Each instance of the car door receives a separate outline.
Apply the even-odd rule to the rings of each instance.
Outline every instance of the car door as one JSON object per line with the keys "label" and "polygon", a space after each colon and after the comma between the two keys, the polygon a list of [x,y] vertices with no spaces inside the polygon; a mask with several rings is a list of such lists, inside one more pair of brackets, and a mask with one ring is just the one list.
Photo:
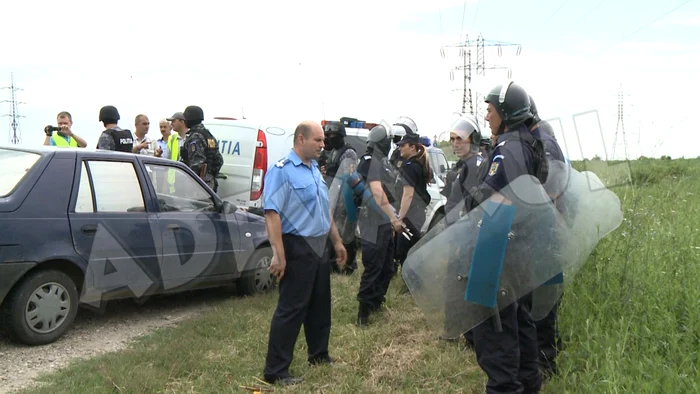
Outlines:
{"label": "car door", "polygon": [[137,297],[154,292],[160,280],[159,256],[162,252],[162,242],[158,231],[157,218],[149,198],[144,197],[144,177],[138,173],[133,159],[111,160],[98,158],[79,157],[68,215],[75,251],[88,262],[82,302],[99,305],[103,295],[119,298],[133,295]]}
{"label": "car door", "polygon": [[[194,280],[221,275],[236,275],[238,271],[236,261],[235,251],[240,247],[239,231],[234,215],[217,212],[214,197],[210,189],[205,187],[195,176],[181,168],[166,162],[144,161],[145,170],[151,180],[149,183],[155,194],[163,247],[163,253],[161,261],[161,270],[164,290],[185,286],[196,287],[200,280]],[[174,188],[157,180],[163,178],[162,174],[168,172],[174,173]]]}

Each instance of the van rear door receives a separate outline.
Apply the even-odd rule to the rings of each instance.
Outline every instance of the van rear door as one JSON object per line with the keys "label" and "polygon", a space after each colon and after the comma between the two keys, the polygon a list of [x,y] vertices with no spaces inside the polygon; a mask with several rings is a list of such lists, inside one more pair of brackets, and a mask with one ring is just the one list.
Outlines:
{"label": "van rear door", "polygon": [[218,181],[219,185],[217,193],[221,199],[226,200],[238,206],[246,207],[250,198],[252,171],[258,132],[257,128],[236,124],[214,122],[204,124],[219,142],[219,148],[222,154],[224,161]]}

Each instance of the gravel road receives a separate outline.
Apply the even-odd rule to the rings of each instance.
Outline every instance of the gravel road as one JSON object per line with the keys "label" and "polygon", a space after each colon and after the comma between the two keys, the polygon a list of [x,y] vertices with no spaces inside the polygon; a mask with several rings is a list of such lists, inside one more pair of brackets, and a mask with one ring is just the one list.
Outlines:
{"label": "gravel road", "polygon": [[162,327],[172,326],[183,320],[194,316],[216,304],[232,297],[232,293],[226,289],[210,289],[187,293],[154,297],[141,306],[130,300],[115,301],[109,304],[105,313],[101,315],[85,309],[80,310],[72,328],[58,341],[48,345],[36,347],[23,346],[10,341],[0,335],[0,394],[7,394],[32,385],[38,376],[64,367],[72,360],[91,357],[107,352],[117,351],[123,348],[135,338]]}

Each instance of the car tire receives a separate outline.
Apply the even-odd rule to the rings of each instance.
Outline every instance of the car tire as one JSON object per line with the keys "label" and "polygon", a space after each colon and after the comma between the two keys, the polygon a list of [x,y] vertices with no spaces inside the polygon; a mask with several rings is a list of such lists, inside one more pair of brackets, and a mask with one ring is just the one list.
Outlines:
{"label": "car tire", "polygon": [[[29,275],[17,285],[6,300],[6,307],[3,312],[4,325],[12,339],[23,344],[34,346],[52,343],[62,336],[70,329],[77,314],[78,306],[78,293],[76,285],[68,275],[60,271],[54,270],[43,270]],[[54,320],[52,326],[44,327],[45,322],[39,321],[43,310],[44,317]],[[36,323],[31,324],[32,315]]]}
{"label": "car tire", "polygon": [[254,251],[246,265],[247,269],[242,274],[238,280],[236,288],[240,295],[254,295],[267,293],[275,287],[276,283],[276,279],[268,270],[273,254],[271,247],[263,247]]}

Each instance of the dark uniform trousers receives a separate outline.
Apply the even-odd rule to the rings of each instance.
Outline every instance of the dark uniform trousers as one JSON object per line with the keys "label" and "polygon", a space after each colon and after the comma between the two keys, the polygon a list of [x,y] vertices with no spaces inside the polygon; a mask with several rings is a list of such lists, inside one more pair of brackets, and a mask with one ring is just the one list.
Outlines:
{"label": "dark uniform trousers", "polygon": [[[293,358],[293,351],[303,323],[308,350],[308,361],[313,362],[328,357],[328,348],[331,325],[331,291],[330,268],[327,258],[326,237],[311,238],[285,234],[282,237],[286,260],[285,274],[279,284],[279,299],[271,324],[267,357],[264,373],[266,378],[283,378],[289,376],[288,370]],[[319,251],[326,256],[319,256]]]}
{"label": "dark uniform trousers", "polygon": [[558,315],[558,309],[561,299],[559,299],[547,316],[543,319],[535,322],[537,331],[537,335],[541,368],[545,373],[550,375],[557,374],[556,358],[562,347],[561,339],[557,323]]}
{"label": "dark uniform trousers", "polygon": [[415,225],[407,218],[403,222],[413,235],[409,241],[406,237],[400,232],[396,234],[396,247],[395,258],[398,264],[402,266],[407,257],[408,253],[413,246],[419,241],[421,237],[420,230],[425,222],[425,218],[423,216],[423,220]]}
{"label": "dark uniform trousers", "polygon": [[353,238],[353,240],[349,243],[343,243],[346,250],[347,256],[346,264],[342,270],[337,266],[336,259],[336,255],[330,238],[328,244],[329,254],[329,261],[334,272],[341,272],[352,273],[357,270],[357,264],[356,259],[358,246],[357,243],[357,239]]}
{"label": "dark uniform trousers", "polygon": [[[391,281],[396,272],[395,266],[393,261],[394,243],[393,230],[390,223],[387,223],[379,225],[375,224],[372,232],[376,231],[376,243],[363,237],[361,241],[362,251],[362,263],[364,267],[357,297],[357,300],[371,309],[379,308],[384,301]],[[369,232],[362,229],[373,225],[371,219],[365,223],[366,218],[360,218],[361,233],[367,234]]]}
{"label": "dark uniform trousers", "polygon": [[502,332],[496,332],[492,318],[480,324],[472,329],[477,361],[488,377],[486,392],[490,394],[517,393],[538,393],[542,384],[542,376],[539,370],[539,354],[537,344],[537,333],[535,325],[530,314],[532,303],[532,297],[531,292],[500,311]]}

